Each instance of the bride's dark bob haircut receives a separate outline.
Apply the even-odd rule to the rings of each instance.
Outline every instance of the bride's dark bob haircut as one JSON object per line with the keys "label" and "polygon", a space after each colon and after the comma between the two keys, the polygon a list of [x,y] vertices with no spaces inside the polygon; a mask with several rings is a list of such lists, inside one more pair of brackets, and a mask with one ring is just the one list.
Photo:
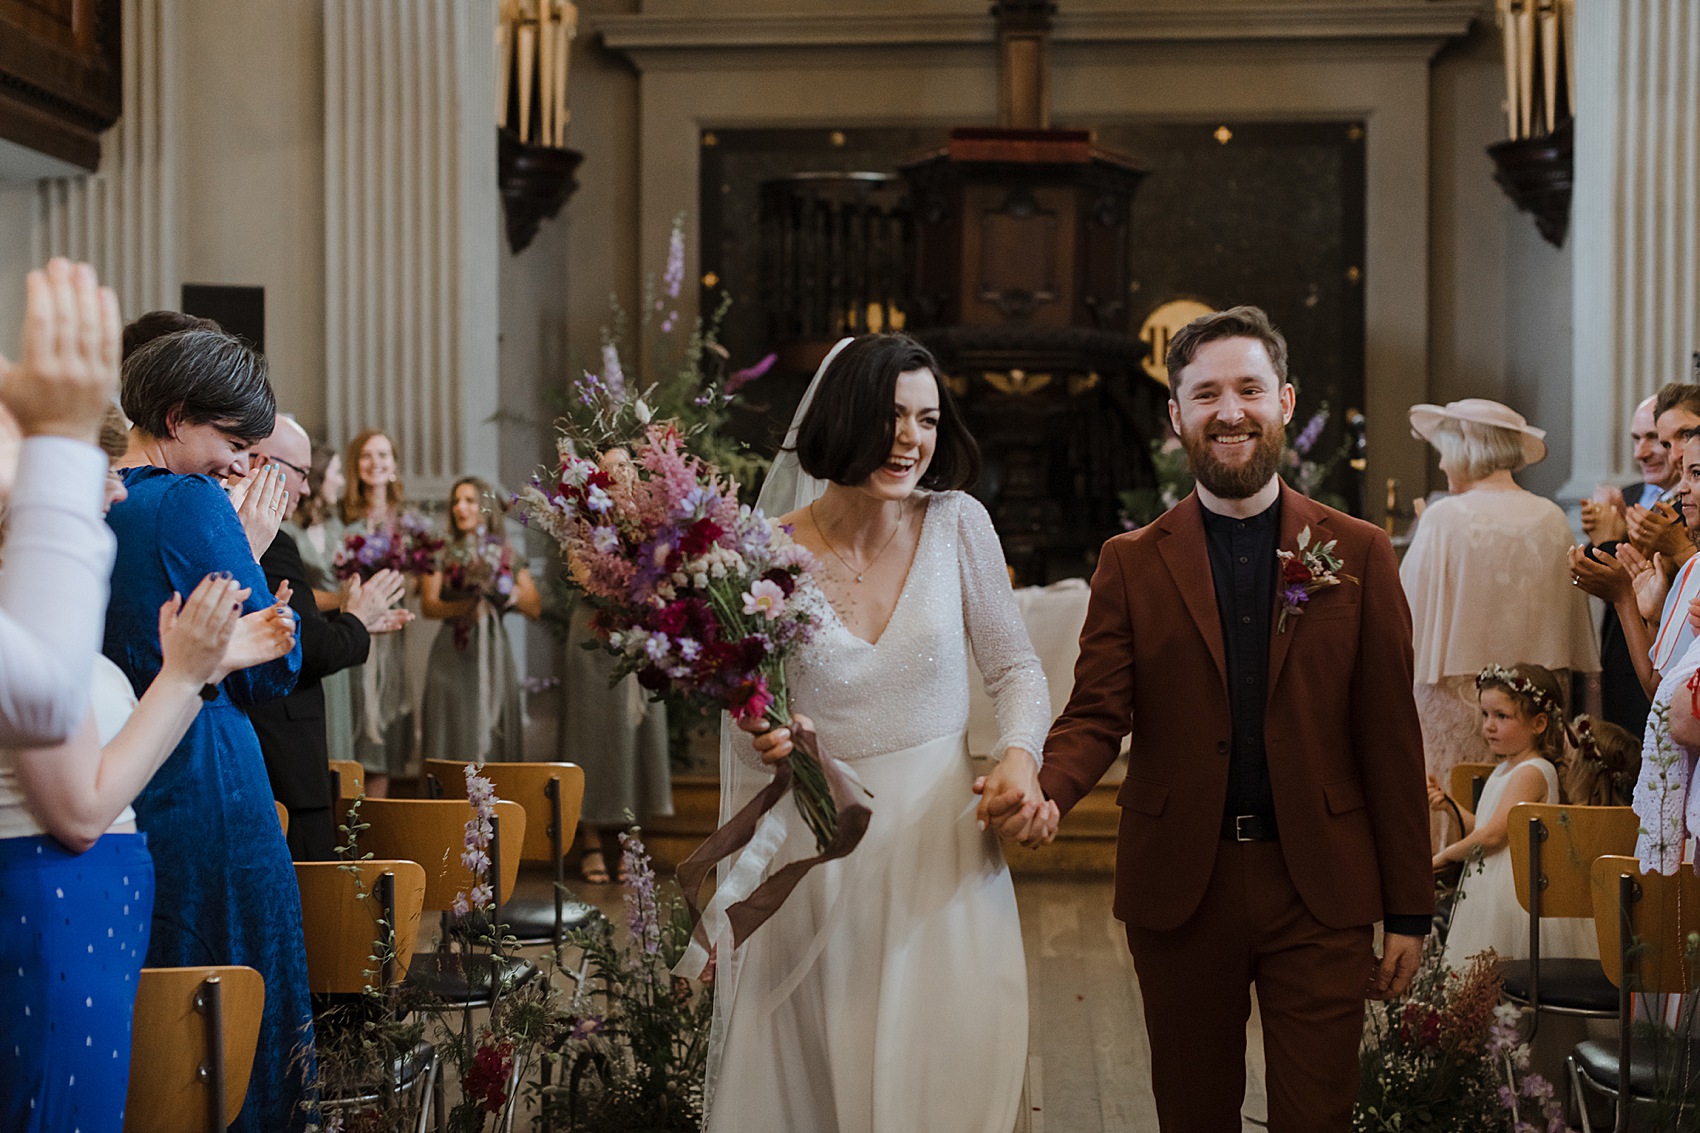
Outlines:
{"label": "bride's dark bob haircut", "polygon": [[856,338],[839,353],[820,382],[812,402],[799,427],[795,450],[803,472],[847,487],[862,484],[891,457],[895,444],[895,386],[900,374],[923,369],[933,374],[938,392],[939,419],[933,457],[917,485],[928,490],[970,489],[980,475],[980,454],[931,352],[905,334],[868,334]]}

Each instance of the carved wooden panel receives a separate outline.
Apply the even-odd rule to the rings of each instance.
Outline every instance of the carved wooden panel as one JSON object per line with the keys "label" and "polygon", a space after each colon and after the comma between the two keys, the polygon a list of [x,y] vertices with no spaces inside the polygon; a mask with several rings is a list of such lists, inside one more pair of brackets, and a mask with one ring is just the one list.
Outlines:
{"label": "carved wooden panel", "polygon": [[94,171],[100,163],[100,134],[117,120],[121,110],[120,0],[0,0],[0,137]]}

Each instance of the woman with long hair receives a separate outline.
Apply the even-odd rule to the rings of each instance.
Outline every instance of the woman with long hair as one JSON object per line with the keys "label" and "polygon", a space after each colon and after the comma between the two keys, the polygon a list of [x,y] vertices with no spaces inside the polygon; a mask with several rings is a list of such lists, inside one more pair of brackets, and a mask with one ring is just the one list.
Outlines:
{"label": "woman with long hair", "polygon": [[[407,774],[413,754],[413,719],[406,672],[406,632],[374,637],[366,664],[349,669],[355,757],[365,770],[365,790],[370,797],[385,797],[391,776]],[[356,434],[344,450],[345,484],[340,504],[340,518],[345,528],[343,537],[399,528],[405,496],[393,442],[383,430],[367,429]]]}
{"label": "woman with long hair", "polygon": [[[340,498],[344,488],[341,455],[333,447],[315,444],[307,476],[308,491],[281,529],[294,539],[314,592],[315,603],[322,612],[341,608],[342,598],[332,562],[344,539],[344,527],[340,515]],[[325,702],[325,724],[329,760],[353,762],[355,730],[350,670],[340,670],[320,678]]]}
{"label": "woman with long hair", "polygon": [[535,619],[541,612],[541,597],[523,560],[517,559],[503,531],[503,513],[489,483],[471,475],[455,481],[449,496],[448,536],[437,570],[421,580],[421,610],[425,617],[442,620],[428,660],[422,709],[423,758],[509,762],[523,759],[522,708],[518,675],[502,616],[511,610]]}

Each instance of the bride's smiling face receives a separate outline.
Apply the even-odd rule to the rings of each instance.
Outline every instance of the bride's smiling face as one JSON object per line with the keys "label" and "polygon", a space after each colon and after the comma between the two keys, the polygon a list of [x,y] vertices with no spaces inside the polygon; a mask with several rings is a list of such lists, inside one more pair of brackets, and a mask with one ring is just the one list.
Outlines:
{"label": "bride's smiling face", "polygon": [[918,369],[901,373],[895,383],[893,445],[886,462],[876,469],[861,486],[863,490],[887,500],[906,498],[915,490],[930,464],[936,447],[940,414],[940,396],[937,382],[930,370]]}

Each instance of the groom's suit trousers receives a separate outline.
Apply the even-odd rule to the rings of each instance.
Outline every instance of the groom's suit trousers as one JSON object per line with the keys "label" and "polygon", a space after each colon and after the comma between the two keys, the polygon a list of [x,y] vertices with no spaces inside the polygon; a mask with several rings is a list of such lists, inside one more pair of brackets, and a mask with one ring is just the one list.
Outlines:
{"label": "groom's suit trousers", "polygon": [[1268,1126],[1272,1133],[1301,1133],[1349,1129],[1359,1073],[1357,1051],[1364,1019],[1364,990],[1374,963],[1371,927],[1329,928],[1311,915],[1291,883],[1278,843],[1221,841],[1210,881],[1196,912],[1175,930],[1126,929],[1139,981],[1152,1053],[1152,1082],[1162,1133],[1239,1133],[1246,1078],[1246,1029],[1255,981],[1267,1067]]}

